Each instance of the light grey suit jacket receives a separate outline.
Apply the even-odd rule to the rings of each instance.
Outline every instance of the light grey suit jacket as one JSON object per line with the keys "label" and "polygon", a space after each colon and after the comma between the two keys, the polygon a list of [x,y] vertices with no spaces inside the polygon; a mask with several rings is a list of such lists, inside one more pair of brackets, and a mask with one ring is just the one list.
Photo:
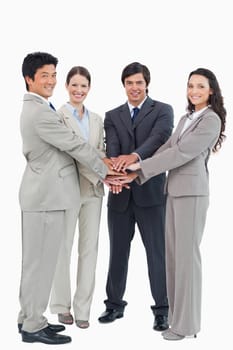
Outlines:
{"label": "light grey suit jacket", "polygon": [[[92,171],[83,164],[77,161],[78,173],[79,171],[80,188],[81,194],[88,195],[94,194],[95,196],[100,197],[104,195],[104,187],[98,176]],[[88,143],[96,149],[101,159],[102,158],[106,157],[104,143],[104,138],[103,131],[104,131],[102,118],[97,114],[89,111],[89,136]],[[66,126],[70,128],[74,133],[81,137],[82,137],[82,133],[74,117],[71,112],[67,107],[65,103],[57,112],[62,118]]]}
{"label": "light grey suit jacket", "polygon": [[62,210],[79,206],[79,186],[76,165],[73,158],[77,160],[91,170],[101,179],[105,178],[107,172],[107,168],[99,156],[96,150],[81,137],[67,128],[58,113],[52,110],[46,102],[38,96],[30,94],[25,94],[24,99],[20,122],[20,126],[23,143],[23,150],[27,163],[22,180],[19,194],[20,206],[23,211],[39,211]]}
{"label": "light grey suit jacket", "polygon": [[169,171],[166,186],[166,191],[172,196],[185,196],[196,195],[207,196],[209,193],[208,171],[207,164],[210,153],[218,138],[220,133],[221,124],[220,119],[216,113],[209,107],[189,126],[180,137],[187,115],[183,116],[179,122],[175,131],[165,144],[161,146],[153,156],[141,162],[141,169],[139,172],[139,183],[144,183],[153,176],[157,175],[165,171]]}

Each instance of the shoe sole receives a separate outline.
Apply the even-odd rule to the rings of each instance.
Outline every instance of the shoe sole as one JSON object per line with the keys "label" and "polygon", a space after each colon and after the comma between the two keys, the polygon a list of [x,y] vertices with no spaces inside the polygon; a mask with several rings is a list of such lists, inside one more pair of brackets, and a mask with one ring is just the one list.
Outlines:
{"label": "shoe sole", "polygon": [[166,332],[169,328],[170,327],[164,328],[165,327],[161,328],[158,328],[154,327],[152,328],[156,331],[162,332]]}
{"label": "shoe sole", "polygon": [[42,343],[50,345],[57,345],[69,343],[71,342],[71,340],[59,342],[54,343],[38,340],[27,338],[22,338],[22,341],[28,343],[36,343],[34,342]]}
{"label": "shoe sole", "polygon": [[103,321],[99,319],[98,319],[100,323],[107,323],[105,324],[110,323],[111,323],[115,321],[117,319],[123,318],[124,315],[123,314],[119,314],[114,320],[104,321]]}

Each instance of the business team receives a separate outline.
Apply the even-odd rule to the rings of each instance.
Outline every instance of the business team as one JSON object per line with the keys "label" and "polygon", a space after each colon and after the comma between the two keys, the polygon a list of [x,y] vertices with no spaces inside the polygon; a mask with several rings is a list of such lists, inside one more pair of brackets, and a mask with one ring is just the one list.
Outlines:
{"label": "business team", "polygon": [[[174,290],[183,285],[183,269],[179,270],[179,279],[174,281],[174,260],[169,256],[172,246],[166,245],[167,278],[165,267],[165,207],[168,218],[173,214],[175,202],[169,198],[166,209],[167,194],[163,190],[171,183],[172,175],[166,180],[165,172],[171,168],[163,160],[163,155],[187,139],[189,135],[202,137],[203,143],[199,142],[206,165],[211,150],[221,146],[224,136],[226,113],[222,102],[220,90],[214,75],[207,70],[197,70],[190,74],[188,86],[189,109],[199,113],[189,118],[189,125],[182,124],[177,132],[178,138],[176,142],[170,142],[173,125],[173,110],[170,105],[150,98],[148,92],[150,73],[146,66],[138,62],[131,63],[123,69],[121,78],[127,97],[126,103],[106,113],[104,123],[106,142],[107,160],[104,154],[100,154],[81,135],[65,125],[64,120],[53,108],[48,100],[52,95],[56,82],[56,68],[58,61],[56,57],[44,52],[36,52],[27,55],[24,59],[22,69],[27,91],[24,97],[20,126],[23,143],[23,152],[27,163],[21,184],[19,197],[22,214],[22,270],[20,288],[20,310],[18,318],[18,328],[24,342],[39,342],[49,344],[62,344],[71,342],[71,337],[59,334],[66,328],[62,325],[50,324],[44,315],[49,299],[63,236],[69,220],[68,210],[80,207],[79,182],[77,164],[82,164],[97,178],[100,184],[104,183],[110,187],[108,202],[108,225],[110,244],[109,266],[106,287],[107,298],[104,302],[107,310],[98,318],[100,323],[108,323],[123,317],[127,302],[123,298],[126,286],[130,248],[137,224],[146,253],[150,286],[154,303],[151,307],[154,315],[153,329],[163,332],[163,338],[169,340],[179,340],[190,334],[200,330],[200,305],[198,299],[191,309],[186,306],[182,309],[182,299],[177,307],[174,303]],[[179,309],[197,314],[196,322],[191,322],[188,331],[183,323],[179,323]],[[205,214],[197,229],[196,258],[205,220]],[[171,222],[166,217],[166,234],[171,243],[173,232]],[[207,200],[198,198],[200,207],[206,213],[208,205]],[[195,107],[202,97],[206,87],[205,101],[195,111]],[[173,168],[179,168],[183,163],[176,164],[175,159]],[[121,175],[127,169],[131,169],[131,174]],[[192,302],[186,295],[185,304]],[[209,125],[214,128],[206,134]],[[201,281],[196,270],[196,280]],[[191,197],[189,204],[185,208],[194,203]],[[196,157],[196,148],[191,153]],[[192,184],[188,182],[188,187],[191,191]],[[143,173],[134,172],[141,168]],[[167,297],[167,285],[168,289],[169,304]],[[169,306],[171,315],[168,319]],[[190,220],[194,217],[186,215]],[[154,153],[159,149],[158,156]],[[199,220],[196,214],[195,221]]]}

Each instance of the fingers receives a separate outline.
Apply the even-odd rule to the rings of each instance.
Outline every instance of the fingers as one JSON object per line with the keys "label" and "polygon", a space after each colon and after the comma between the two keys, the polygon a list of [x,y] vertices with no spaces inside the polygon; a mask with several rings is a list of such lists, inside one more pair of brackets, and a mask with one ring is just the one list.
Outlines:
{"label": "fingers", "polygon": [[121,155],[117,157],[113,158],[111,158],[112,162],[112,168],[119,172],[120,171],[121,171],[125,172],[126,168],[131,164],[132,164],[137,160],[137,156],[134,154],[131,154],[127,155]]}

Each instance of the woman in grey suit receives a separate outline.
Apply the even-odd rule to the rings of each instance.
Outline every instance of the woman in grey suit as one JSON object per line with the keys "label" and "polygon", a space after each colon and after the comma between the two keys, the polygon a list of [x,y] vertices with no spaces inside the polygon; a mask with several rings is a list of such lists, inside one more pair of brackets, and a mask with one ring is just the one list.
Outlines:
{"label": "woman in grey suit", "polygon": [[200,331],[201,309],[201,259],[199,247],[204,229],[209,201],[208,160],[211,153],[219,150],[225,137],[224,133],[226,112],[223,103],[220,87],[214,74],[207,69],[199,68],[189,74],[187,87],[188,113],[182,117],[175,131],[165,144],[160,147],[152,157],[129,166],[126,168],[133,171],[140,169],[137,173],[130,173],[123,182],[140,177],[136,180],[142,184],[152,177],[169,170],[166,185],[167,198],[166,213],[166,263],[167,285],[170,315],[169,320],[170,328],[162,333],[165,340],[179,340],[191,335],[195,335]]}
{"label": "woman in grey suit", "polygon": [[[70,311],[71,305],[70,260],[77,219],[79,232],[78,245],[78,265],[76,283],[76,289],[73,300],[73,309],[76,325],[81,328],[85,328],[89,327],[89,317],[95,282],[95,274],[97,257],[100,220],[101,216],[102,200],[104,193],[104,188],[103,184],[95,174],[79,162],[76,162],[79,176],[80,206],[70,209],[67,213],[67,217],[66,234],[63,238],[56,270],[51,296],[50,308],[52,313],[57,313],[59,322],[66,324],[73,324],[73,316]],[[79,66],[75,66],[68,72],[66,80],[66,86],[69,96],[69,101],[61,107],[58,111],[66,126],[96,149],[101,158],[105,158],[103,127],[103,122],[101,117],[97,114],[88,110],[83,103],[89,92],[91,85],[91,77],[89,72],[85,67]]]}

